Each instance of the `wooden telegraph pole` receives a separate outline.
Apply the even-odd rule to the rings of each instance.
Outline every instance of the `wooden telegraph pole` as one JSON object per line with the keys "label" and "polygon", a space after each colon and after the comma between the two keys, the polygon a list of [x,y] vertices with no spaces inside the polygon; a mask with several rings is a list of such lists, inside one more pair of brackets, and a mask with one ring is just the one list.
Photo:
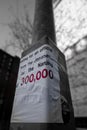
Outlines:
{"label": "wooden telegraph pole", "polygon": [[[64,129],[71,130],[75,130],[74,121],[74,117],[72,104],[70,91],[68,77],[67,73],[65,57],[63,54],[56,46],[55,32],[54,21],[53,15],[52,0],[36,0],[35,9],[35,13],[34,24],[33,33],[32,44],[29,49],[23,52],[20,64],[18,77],[17,84],[18,85],[16,90],[15,99],[12,116],[12,122],[16,121],[18,122],[35,123],[35,127],[37,123],[40,124],[39,128],[39,130],[43,130],[41,129],[47,130],[49,129],[54,130],[59,129],[66,130]],[[42,126],[41,123],[42,123],[44,124]],[[32,125],[31,123],[30,126]]]}

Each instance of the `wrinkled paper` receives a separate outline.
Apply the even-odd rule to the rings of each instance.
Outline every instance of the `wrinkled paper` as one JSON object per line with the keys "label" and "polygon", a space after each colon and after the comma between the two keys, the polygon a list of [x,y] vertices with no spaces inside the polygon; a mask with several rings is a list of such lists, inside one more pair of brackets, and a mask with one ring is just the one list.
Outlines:
{"label": "wrinkled paper", "polygon": [[62,116],[60,98],[60,82],[58,64],[58,54],[55,54],[55,50],[51,47],[48,45],[44,45],[33,51],[27,55],[21,58],[18,76],[17,82],[15,95],[12,113],[11,120],[11,122],[19,122],[40,123],[61,123],[62,121]]}

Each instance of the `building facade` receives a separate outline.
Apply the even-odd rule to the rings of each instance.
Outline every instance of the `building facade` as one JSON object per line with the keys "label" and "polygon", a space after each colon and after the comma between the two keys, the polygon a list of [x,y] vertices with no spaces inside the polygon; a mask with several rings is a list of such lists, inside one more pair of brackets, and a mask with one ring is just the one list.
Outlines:
{"label": "building facade", "polygon": [[3,129],[6,130],[4,129],[8,130],[9,128],[11,114],[13,102],[15,92],[16,84],[17,76],[19,65],[19,61],[21,60],[17,57],[13,57],[2,50],[0,50],[0,129],[3,130]]}
{"label": "building facade", "polygon": [[74,109],[74,113],[75,117],[87,117],[87,79],[86,81],[87,73],[87,51],[87,12],[87,1],[83,0],[84,1],[78,0],[72,0],[74,1],[68,0],[63,0],[59,2],[59,0],[56,0],[54,4],[54,15],[55,21],[56,37],[58,48],[65,54],[67,63],[67,66],[69,78],[70,87],[72,98]]}

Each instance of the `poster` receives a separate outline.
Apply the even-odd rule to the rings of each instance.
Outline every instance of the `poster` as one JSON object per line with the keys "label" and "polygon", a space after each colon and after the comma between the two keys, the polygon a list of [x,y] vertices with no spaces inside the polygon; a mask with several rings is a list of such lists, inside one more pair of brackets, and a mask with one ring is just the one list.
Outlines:
{"label": "poster", "polygon": [[12,124],[13,122],[38,123],[61,123],[62,121],[61,107],[60,98],[60,82],[58,64],[58,54],[56,54],[54,49],[51,46],[47,45],[43,45],[30,53],[27,55],[21,58],[18,76],[17,82],[15,95],[12,113],[11,120]]}

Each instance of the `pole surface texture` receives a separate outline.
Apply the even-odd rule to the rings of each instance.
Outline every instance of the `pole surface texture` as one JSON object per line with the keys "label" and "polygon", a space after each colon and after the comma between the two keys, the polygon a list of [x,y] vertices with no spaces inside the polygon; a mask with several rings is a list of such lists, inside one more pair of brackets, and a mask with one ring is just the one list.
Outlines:
{"label": "pole surface texture", "polygon": [[33,32],[33,38],[32,42],[33,44],[40,40],[42,37],[46,36],[50,38],[50,39],[56,43],[55,40],[55,31],[54,22],[53,13],[52,0],[36,0],[35,9],[34,25]]}

